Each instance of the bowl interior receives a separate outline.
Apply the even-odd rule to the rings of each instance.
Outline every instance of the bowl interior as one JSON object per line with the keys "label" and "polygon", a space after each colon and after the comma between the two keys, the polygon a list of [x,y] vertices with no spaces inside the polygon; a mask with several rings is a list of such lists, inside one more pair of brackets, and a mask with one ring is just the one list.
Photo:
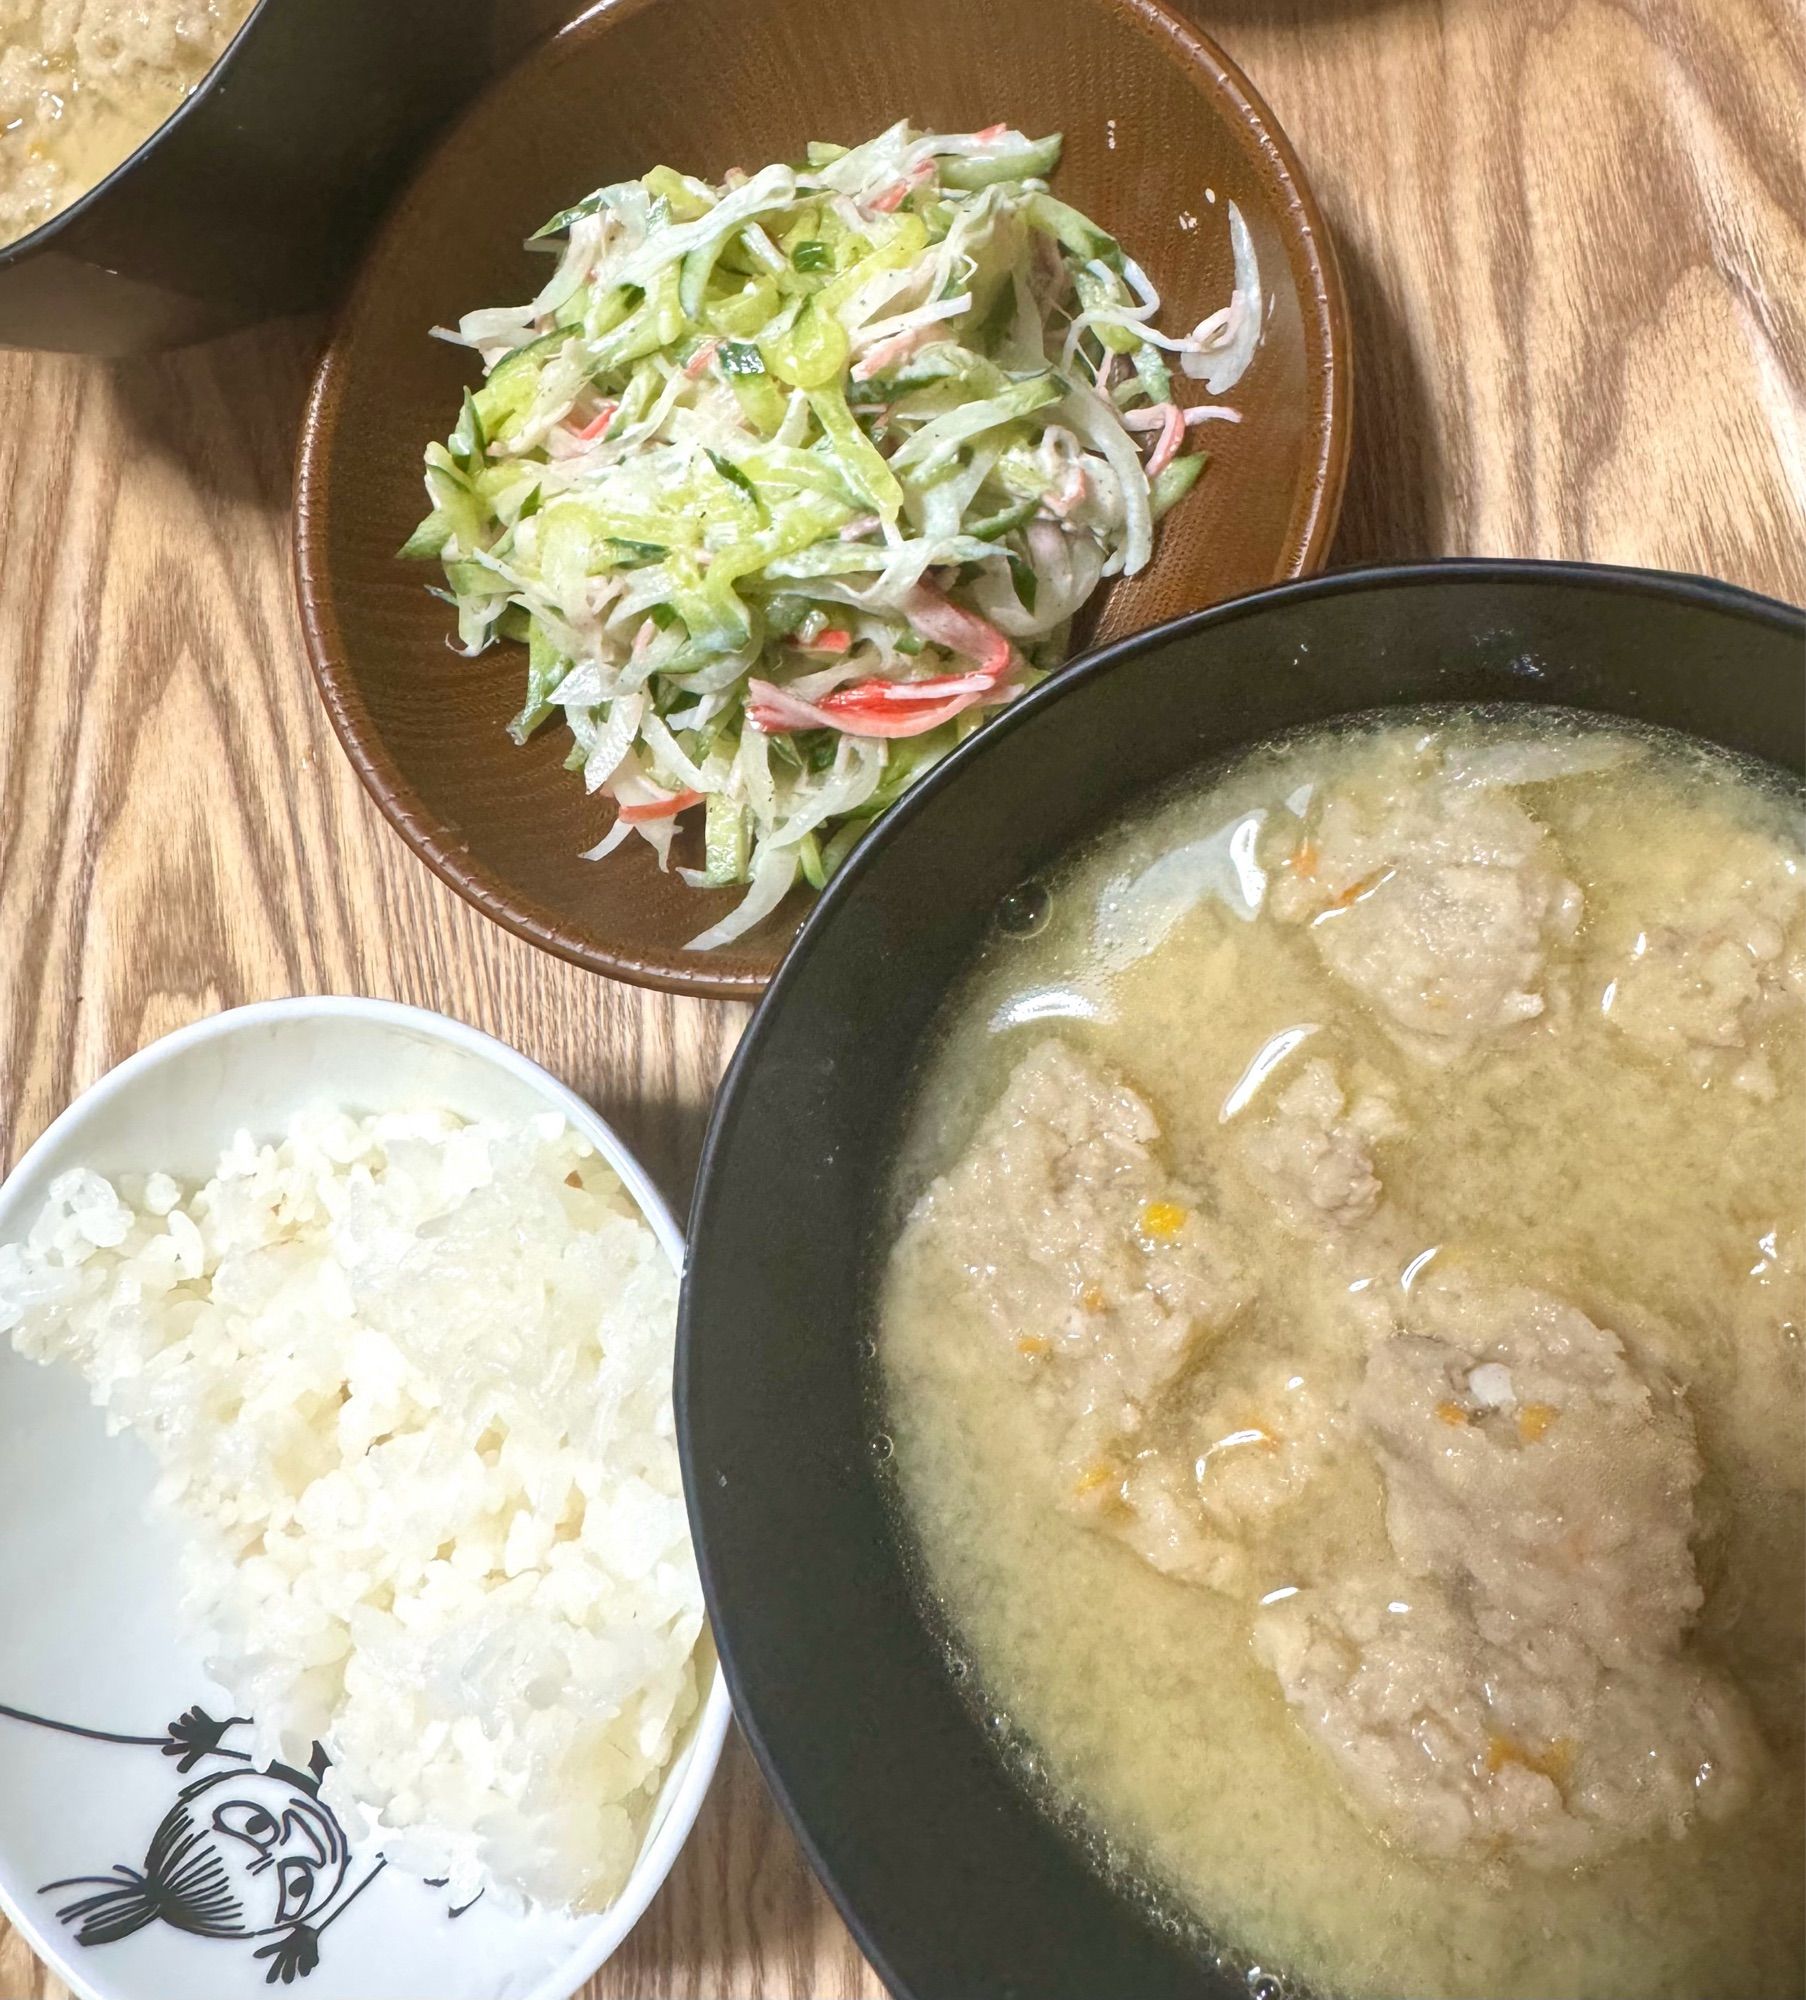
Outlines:
{"label": "bowl interior", "polygon": [[[150,1507],[153,1460],[136,1437],[112,1438],[73,1372],[26,1362],[0,1337],[0,1590],[15,1611],[0,1630],[0,1745],[8,1780],[0,1799],[0,1901],[70,1985],[106,2000],[157,2000],[176,1991],[200,2000],[235,2000],[263,1982],[254,1939],[186,1935],[158,1922],[121,1942],[81,1947],[55,1914],[81,1892],[41,1894],[43,1884],[138,1866],[184,1781],[153,1739],[196,1702],[217,1717],[230,1713],[178,1615],[178,1537]],[[678,1264],[682,1238],[642,1172],[596,1116],[523,1058],[459,1024],[380,1003],[316,1001],[240,1009],[152,1046],[79,1100],[0,1189],[0,1243],[25,1234],[57,1174],[82,1164],[107,1174],[162,1168],[203,1179],[239,1128],[271,1136],[310,1101],[367,1112],[439,1104],[470,1118],[566,1110],[622,1175]],[[324,2000],[526,2000],[561,2000],[617,1943],[667,1870],[711,1775],[728,1715],[719,1672],[706,1665],[707,1703],[666,1783],[633,1879],[613,1910],[594,1918],[512,1913],[490,1896],[453,1919],[444,1893],[390,1870],[326,1934],[309,1990]],[[92,1741],[21,1721],[8,1710],[154,1741],[134,1746]],[[353,1853],[354,1872],[374,1857]]]}
{"label": "bowl interior", "polygon": [[1117,232],[1163,290],[1163,324],[1187,328],[1231,294],[1227,202],[1237,202],[1254,238],[1270,307],[1263,346],[1233,398],[1245,421],[1211,426],[1212,467],[1162,535],[1150,570],[1109,594],[1097,630],[1105,640],[1315,566],[1334,521],[1347,445],[1341,304],[1329,251],[1283,139],[1245,84],[1214,49],[1148,0],[915,0],[908,7],[839,11],[804,0],[632,0],[592,14],[548,43],[477,105],[436,156],[381,235],[323,362],[302,444],[297,558],[311,650],[331,715],[360,773],[413,846],[453,885],[518,932],[597,969],[648,983],[727,995],[757,992],[797,924],[801,898],[733,947],[701,957],[682,945],[733,902],[660,875],[643,842],[597,865],[578,858],[606,830],[611,812],[560,769],[566,745],[550,727],[522,751],[502,731],[521,701],[523,652],[506,645],[471,663],[446,650],[447,608],[427,596],[430,570],[393,559],[423,510],[421,448],[449,429],[475,357],[425,336],[472,307],[531,296],[548,271],[521,239],[581,192],[663,161],[708,175],[799,155],[809,137],[856,140],[904,115],[925,126],[966,130],[998,119],[1067,136],[1057,189]]}
{"label": "bowl interior", "polygon": [[679,1349],[679,1434],[711,1613],[745,1732],[863,1943],[901,1996],[1086,2000],[1117,1992],[1148,2000],[1246,2000],[1247,1983],[1181,1946],[1109,1886],[1017,1787],[950,1677],[908,1580],[870,1445],[876,1426],[858,1340],[869,1327],[887,1175],[923,1044],[948,989],[971,961],[999,898],[1167,779],[1288,728],[1393,703],[1550,701],[1668,724],[1797,771],[1806,765],[1806,618],[1718,585],[1536,564],[1478,564],[1323,579],[1229,606],[1099,657],[1035,695],[933,775],[862,848],[807,925],[744,1041],[717,1105],[698,1186]]}

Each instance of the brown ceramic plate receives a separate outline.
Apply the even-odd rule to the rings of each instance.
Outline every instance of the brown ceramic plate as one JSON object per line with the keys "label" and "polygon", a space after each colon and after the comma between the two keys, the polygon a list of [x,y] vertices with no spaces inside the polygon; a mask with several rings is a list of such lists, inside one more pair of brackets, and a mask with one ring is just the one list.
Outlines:
{"label": "brown ceramic plate", "polygon": [[476,357],[426,336],[470,308],[532,296],[547,267],[521,243],[547,217],[592,188],[665,163],[707,176],[801,155],[809,137],[855,142],[902,116],[930,129],[974,129],[996,120],[1066,138],[1055,190],[1118,235],[1163,292],[1162,324],[1186,328],[1230,297],[1226,201],[1235,199],[1249,223],[1271,304],[1263,345],[1233,397],[1245,421],[1210,428],[1210,470],[1162,529],[1150,568],[1103,599],[1090,635],[1100,642],[1320,566],[1340,500],[1348,443],[1348,338],[1332,250],[1290,147],[1250,85],[1212,44],[1154,0],[926,0],[858,8],[808,0],[614,0],[562,31],[483,96],[440,147],[380,234],[321,362],[305,420],[297,484],[297,569],[309,650],[332,721],[364,783],[406,840],[455,889],[515,933],[589,968],[637,983],[720,997],[755,997],[773,972],[807,906],[799,896],[736,945],[705,955],[683,949],[739,892],[698,892],[661,873],[640,841],[598,863],[579,858],[607,829],[611,808],[561,769],[566,745],[550,727],[521,750],[503,732],[522,694],[522,649],[504,645],[472,662],[447,649],[448,610],[425,589],[437,577],[394,556],[422,512],[421,449],[450,428]]}

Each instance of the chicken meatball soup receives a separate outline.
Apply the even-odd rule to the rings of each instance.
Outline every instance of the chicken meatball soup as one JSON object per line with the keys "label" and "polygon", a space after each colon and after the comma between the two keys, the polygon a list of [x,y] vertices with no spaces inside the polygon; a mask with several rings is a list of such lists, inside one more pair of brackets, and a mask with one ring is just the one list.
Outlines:
{"label": "chicken meatball soup", "polygon": [[1428,713],[1287,739],[1212,773],[1013,901],[950,1013],[922,1081],[901,1164],[876,1363],[896,1499],[926,1602],[1022,1773],[1111,1869],[1262,1993],[1763,2000],[1801,1992],[1806,1235],[1806,820],[1780,782],[1684,739],[1529,710]]}

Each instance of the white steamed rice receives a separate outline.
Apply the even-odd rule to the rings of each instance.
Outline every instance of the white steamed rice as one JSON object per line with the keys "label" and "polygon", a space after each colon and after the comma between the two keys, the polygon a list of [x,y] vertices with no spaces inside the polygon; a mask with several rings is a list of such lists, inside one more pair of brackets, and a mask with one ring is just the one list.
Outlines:
{"label": "white steamed rice", "polygon": [[211,1637],[210,1668],[258,1730],[257,1755],[302,1763],[317,1738],[333,1759],[323,1794],[353,1835],[412,1871],[451,1877],[454,1898],[490,1884],[556,1907],[599,1908],[623,1886],[676,1741],[698,1702],[695,1650],[704,1615],[681,1494],[670,1395],[677,1281],[657,1240],[611,1170],[554,1114],[508,1129],[431,1112],[369,1118],[310,1113],[275,1147],[239,1135],[208,1185],[188,1192],[163,1173],[112,1184],[85,1169],[59,1175],[25,1245],[0,1248],[0,1326],[25,1356],[79,1366],[112,1427],[143,1436],[162,1470],[158,1493],[188,1527],[187,1604]]}

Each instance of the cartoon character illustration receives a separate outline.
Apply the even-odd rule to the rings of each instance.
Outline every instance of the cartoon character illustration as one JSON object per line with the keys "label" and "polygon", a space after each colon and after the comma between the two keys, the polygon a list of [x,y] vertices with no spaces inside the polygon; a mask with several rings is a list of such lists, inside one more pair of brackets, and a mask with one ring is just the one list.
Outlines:
{"label": "cartoon character illustration", "polygon": [[150,1840],[141,1868],[118,1863],[107,1875],[74,1877],[46,1884],[40,1894],[85,1890],[56,1912],[85,1947],[116,1942],[158,1921],[201,1938],[267,1940],[252,1955],[267,1964],[265,1982],[289,1984],[312,1973],[319,1961],[321,1934],[350,1908],[388,1864],[380,1855],[347,1894],[353,1856],[343,1830],[318,1793],[329,1759],[316,1744],[306,1773],[278,1763],[258,1771],[245,1752],[224,1747],[224,1736],[250,1718],[216,1719],[192,1707],[159,1737],[124,1736],[53,1721],[0,1704],[1,1716],[93,1740],[156,1747],[185,1775],[210,1758],[238,1767],[208,1772],[185,1786]]}

